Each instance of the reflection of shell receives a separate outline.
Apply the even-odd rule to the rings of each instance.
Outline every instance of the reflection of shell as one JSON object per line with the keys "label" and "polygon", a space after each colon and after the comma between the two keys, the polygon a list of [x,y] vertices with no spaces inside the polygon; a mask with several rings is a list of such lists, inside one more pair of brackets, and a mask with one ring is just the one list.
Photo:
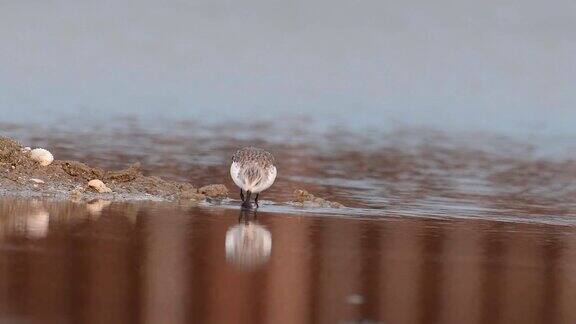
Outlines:
{"label": "reflection of shell", "polygon": [[41,209],[34,212],[26,217],[26,233],[28,237],[35,238],[41,238],[45,237],[48,233],[49,227],[49,213],[45,210]]}
{"label": "reflection of shell", "polygon": [[272,247],[272,241],[271,234],[267,229],[260,225],[253,223],[247,224],[238,224],[229,228],[226,234],[225,247],[227,261],[244,269],[252,269],[264,264],[268,261]]}
{"label": "reflection of shell", "polygon": [[98,199],[99,200],[92,201],[86,204],[86,208],[91,215],[95,216],[99,216],[104,208],[108,207],[111,203],[110,201]]}

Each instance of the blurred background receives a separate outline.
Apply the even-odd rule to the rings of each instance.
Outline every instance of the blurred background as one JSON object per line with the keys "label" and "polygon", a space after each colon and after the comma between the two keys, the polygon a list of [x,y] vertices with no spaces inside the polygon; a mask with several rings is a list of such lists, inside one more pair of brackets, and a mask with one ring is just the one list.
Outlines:
{"label": "blurred background", "polygon": [[[576,93],[572,88],[576,81],[576,45],[572,33],[576,25],[576,5],[573,1],[558,0],[551,4],[536,0],[474,1],[381,1],[371,0],[259,1],[198,0],[194,1],[84,1],[52,0],[48,1],[1,1],[0,6],[0,109],[2,120],[22,123],[64,121],[75,125],[129,116],[156,123],[159,117],[167,123],[183,119],[207,122],[232,121],[269,121],[279,125],[289,118],[300,120],[304,117],[316,127],[337,126],[353,129],[425,126],[445,130],[488,131],[515,135],[538,134],[574,135]],[[64,122],[57,127],[71,127]]]}

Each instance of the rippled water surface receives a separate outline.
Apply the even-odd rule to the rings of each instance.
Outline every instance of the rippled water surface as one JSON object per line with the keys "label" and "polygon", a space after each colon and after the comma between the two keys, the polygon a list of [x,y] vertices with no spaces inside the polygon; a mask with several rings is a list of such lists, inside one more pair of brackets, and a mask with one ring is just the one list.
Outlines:
{"label": "rippled water surface", "polygon": [[[412,128],[387,130],[368,129],[362,132],[344,128],[337,128],[319,131],[304,122],[287,121],[280,127],[255,122],[214,124],[175,120],[156,126],[128,119],[82,129],[66,123],[59,127],[29,127],[25,125],[5,125],[0,134],[15,138],[27,145],[47,147],[61,160],[76,160],[107,169],[119,169],[140,161],[145,173],[191,183],[198,186],[214,183],[224,183],[230,188],[236,188],[229,176],[230,157],[239,146],[252,145],[263,147],[276,156],[279,173],[277,181],[262,197],[273,202],[275,211],[302,213],[282,203],[290,200],[295,189],[304,188],[318,196],[343,203],[350,208],[343,213],[350,215],[373,217],[401,216],[435,218],[483,218],[494,220],[565,224],[574,224],[576,201],[576,137],[504,136],[487,133],[450,133],[427,129]],[[232,198],[238,198],[234,191]]]}

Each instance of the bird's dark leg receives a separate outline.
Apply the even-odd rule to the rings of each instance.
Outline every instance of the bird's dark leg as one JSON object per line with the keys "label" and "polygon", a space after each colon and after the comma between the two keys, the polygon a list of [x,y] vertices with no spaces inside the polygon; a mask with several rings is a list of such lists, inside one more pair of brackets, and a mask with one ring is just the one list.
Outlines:
{"label": "bird's dark leg", "polygon": [[238,220],[239,224],[240,222],[241,224],[244,219],[244,223],[248,224],[250,219],[250,213],[251,211],[247,209],[243,208],[241,208]]}
{"label": "bird's dark leg", "polygon": [[257,195],[256,193],[255,202],[257,209],[259,206],[258,202],[259,196],[259,192]]}
{"label": "bird's dark leg", "polygon": [[244,194],[242,189],[240,189],[240,196],[242,201],[244,202],[245,199]]}
{"label": "bird's dark leg", "polygon": [[247,191],[246,195],[245,199],[246,198],[243,202],[242,207],[244,208],[251,209],[252,207],[250,199],[251,199],[251,192],[249,191]]}

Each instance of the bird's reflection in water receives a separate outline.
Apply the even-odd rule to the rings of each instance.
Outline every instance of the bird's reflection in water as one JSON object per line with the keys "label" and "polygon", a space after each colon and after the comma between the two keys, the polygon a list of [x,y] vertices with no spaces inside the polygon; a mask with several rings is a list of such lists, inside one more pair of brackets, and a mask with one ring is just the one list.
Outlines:
{"label": "bird's reflection in water", "polygon": [[270,256],[272,248],[272,240],[271,233],[263,226],[258,224],[256,210],[240,210],[239,223],[229,228],[226,234],[225,244],[226,256],[227,262],[234,265],[243,270],[256,270],[267,262]]}

